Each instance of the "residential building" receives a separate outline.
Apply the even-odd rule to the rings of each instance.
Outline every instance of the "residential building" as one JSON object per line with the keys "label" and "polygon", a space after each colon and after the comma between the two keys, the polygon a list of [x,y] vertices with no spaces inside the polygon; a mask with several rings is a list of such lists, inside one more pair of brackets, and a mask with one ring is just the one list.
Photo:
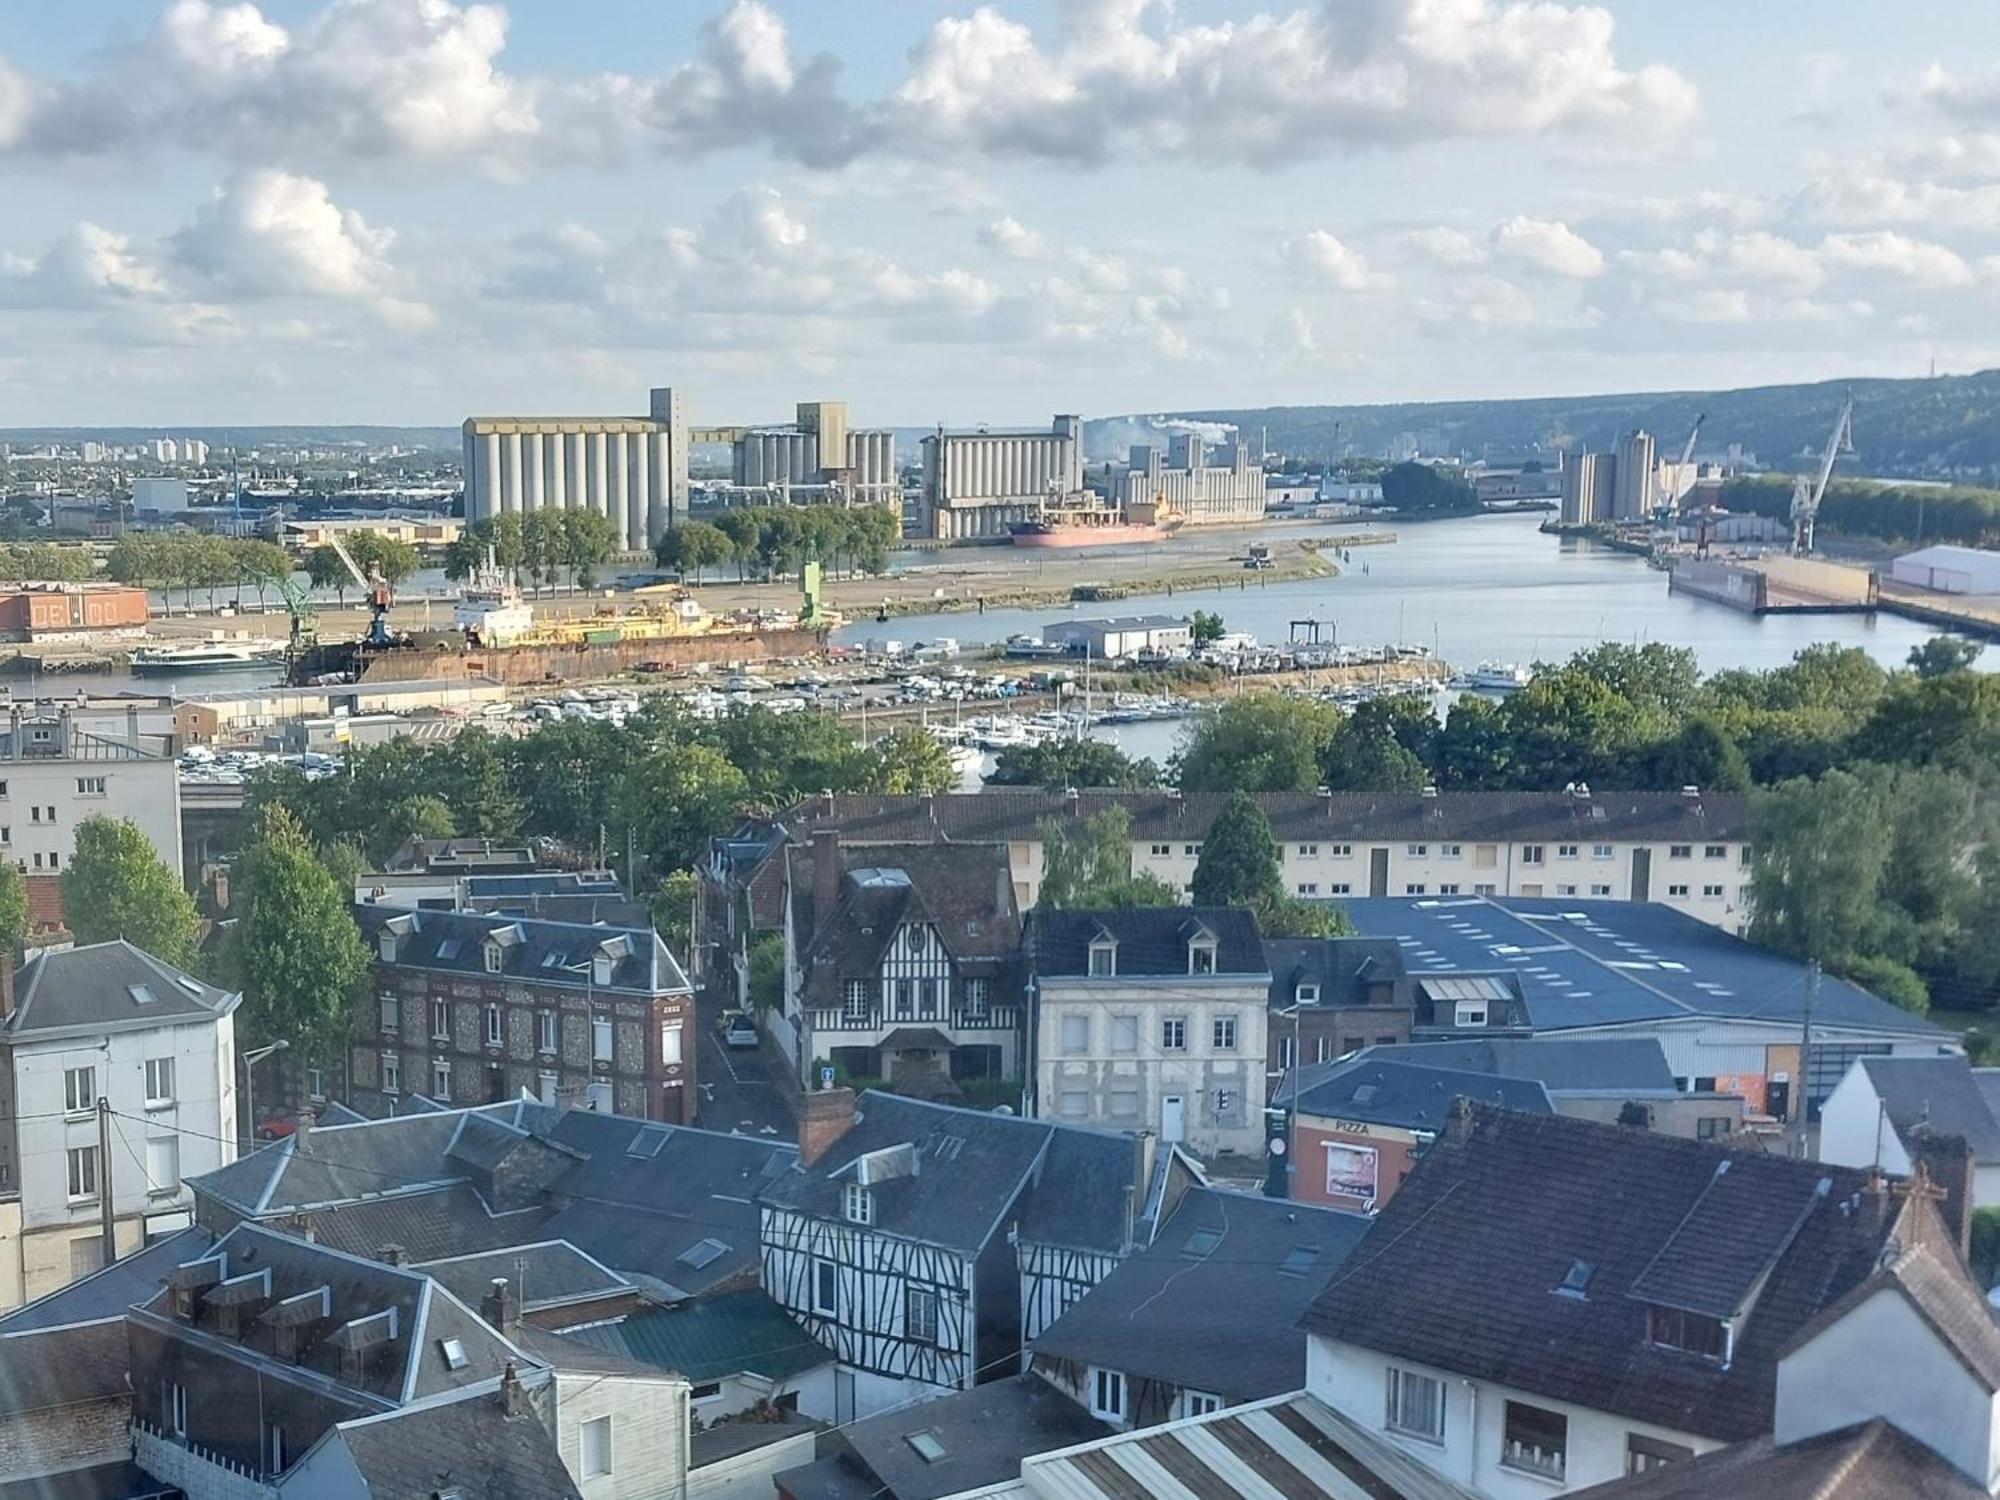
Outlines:
{"label": "residential building", "polygon": [[1893,1175],[1907,1176],[1927,1154],[1922,1135],[1962,1137],[1971,1153],[1973,1169],[1973,1201],[1976,1208],[2000,1207],[2000,1068],[1973,1068],[1963,1055],[1921,1057],[1869,1055],[1856,1058],[1827,1098],[1821,1112],[1818,1149],[1821,1160],[1848,1166],[1876,1167]]}
{"label": "residential building", "polygon": [[[1273,826],[1286,890],[1305,899],[1465,895],[1655,902],[1732,931],[1748,927],[1749,808],[1745,796],[1700,791],[1595,793],[1575,787],[1551,792],[1320,793],[1261,794],[1256,799]],[[949,841],[1006,845],[1022,911],[1035,905],[1042,875],[1041,823],[1118,806],[1132,818],[1133,868],[1188,891],[1207,829],[1228,798],[1219,793],[991,788],[977,793],[910,796],[831,794],[804,799],[776,819],[793,839],[819,826],[837,828],[849,845]]]}
{"label": "residential building", "polygon": [[26,876],[56,875],[68,867],[74,855],[76,826],[93,815],[132,820],[142,831],[164,865],[178,874],[181,868],[181,827],[178,764],[167,736],[139,733],[133,708],[124,733],[82,728],[67,711],[46,706],[28,711],[13,709],[0,736],[0,857],[10,857]]}
{"label": "residential building", "polygon": [[1042,641],[1097,660],[1116,660],[1143,655],[1167,655],[1188,650],[1192,644],[1192,624],[1188,618],[1163,615],[1151,615],[1097,619],[1059,621],[1043,626]]}
{"label": "residential building", "polygon": [[766,1019],[771,1035],[809,1085],[816,1067],[831,1062],[851,1078],[888,1080],[900,1093],[954,1099],[965,1082],[1021,1079],[1025,1036],[1021,927],[1005,852],[990,846],[924,845],[848,850],[831,831],[815,835],[811,847],[785,850],[785,989],[783,1006]]}
{"label": "residential building", "polygon": [[1043,1118],[1126,1131],[1153,1131],[1163,1144],[1184,1143],[1203,1157],[1225,1152],[1255,1157],[1263,1152],[1267,1007],[1271,979],[1253,917],[1247,911],[1215,908],[1139,908],[1123,910],[1038,911],[1031,917],[1029,947],[1035,994],[1035,1112]]}
{"label": "residential building", "polygon": [[2000,1330],[1920,1181],[1905,1201],[1880,1269],[1795,1335],[1777,1359],[1772,1431],[1682,1462],[1654,1466],[1586,1492],[1594,1500],[1702,1500],[1715,1495],[1756,1495],[1762,1500],[1876,1500],[1880,1497],[1921,1497],[1925,1500],[1986,1500],[2000,1485]]}
{"label": "residential building", "polygon": [[1094,1417],[1119,1428],[1143,1428],[1302,1389],[1305,1383],[1305,1337],[1297,1322],[1314,1295],[1346,1262],[1370,1227],[1364,1216],[1203,1186],[1188,1191],[1147,1247],[1128,1258],[1032,1342],[1033,1368]]}
{"label": "residential building", "polygon": [[1253,523],[1263,520],[1267,503],[1265,472],[1240,437],[1224,443],[1211,455],[1204,439],[1197,433],[1173,433],[1167,452],[1154,445],[1133,445],[1124,469],[1111,475],[1112,499],[1125,508],[1156,506],[1163,518],[1171,516],[1188,525]]}
{"label": "residential building", "polygon": [[1056,415],[1048,429],[997,429],[947,430],[942,427],[922,440],[922,488],[916,517],[917,535],[942,540],[1005,536],[1010,523],[1038,517],[1046,501],[1083,491],[1082,417]]}
{"label": "residential building", "polygon": [[763,1287],[809,1335],[835,1353],[835,1420],[844,1423],[901,1403],[925,1400],[1019,1371],[1022,1348],[1131,1252],[1186,1183],[1173,1153],[1156,1163],[1148,1140],[881,1094],[834,1089],[810,1093],[804,1099],[798,1168],[768,1180],[760,1194]]}
{"label": "residential building", "polygon": [[15,973],[0,964],[0,1219],[0,1307],[15,1307],[95,1270],[106,1261],[103,1219],[108,1195],[116,1257],[191,1222],[193,1199],[185,1179],[226,1166],[236,1155],[234,1014],[242,997],[212,987],[122,941],[40,952]]}
{"label": "residential building", "polygon": [[1857,1056],[1936,1056],[1961,1050],[1957,1036],[1832,975],[1819,984],[1812,1014],[1813,1043],[1801,1085],[1800,1044],[1808,987],[1802,965],[1658,905],[1614,902],[1454,897],[1348,902],[1346,912],[1359,932],[1401,942],[1414,960],[1414,1041],[1483,1039],[1498,1034],[1561,1040],[1652,1039],[1662,1047],[1678,1091],[1701,1095],[1738,1095],[1748,1116],[1771,1122],[1793,1119],[1804,1099],[1814,1114]]}
{"label": "residential building", "polygon": [[1898,1199],[1878,1176],[1819,1163],[1720,1148],[1640,1130],[1460,1102],[1434,1145],[1376,1219],[1365,1250],[1320,1292],[1306,1312],[1309,1392],[1434,1469],[1496,1500],[1567,1492],[1773,1431],[1778,1363],[1794,1339],[1873,1275],[1898,1226]]}
{"label": "residential building", "polygon": [[348,1045],[346,1102],[367,1116],[390,1114],[417,1096],[445,1106],[497,1102],[530,1094],[548,1105],[576,1102],[601,1111],[680,1124],[696,1115],[696,1038],[691,984],[651,925],[613,927],[491,913],[403,909],[365,902],[353,910],[372,957],[373,1024]]}
{"label": "residential building", "polygon": [[1347,938],[1264,939],[1265,960],[1271,975],[1266,1070],[1273,1083],[1293,1067],[1328,1062],[1369,1046],[1403,1042],[1409,1037],[1412,1012],[1411,984],[1405,968],[1402,948],[1391,939]]}

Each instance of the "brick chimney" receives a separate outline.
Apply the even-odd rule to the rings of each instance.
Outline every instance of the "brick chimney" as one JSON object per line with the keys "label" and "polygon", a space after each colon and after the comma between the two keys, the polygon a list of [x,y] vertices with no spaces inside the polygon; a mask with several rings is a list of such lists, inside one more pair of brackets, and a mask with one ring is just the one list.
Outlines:
{"label": "brick chimney", "polygon": [[526,1393],[520,1381],[514,1361],[510,1359],[505,1365],[501,1379],[497,1399],[504,1416],[508,1418],[519,1418],[527,1413]]}
{"label": "brick chimney", "polygon": [[14,955],[10,952],[0,952],[0,1025],[11,1019],[16,1009],[14,964]]}
{"label": "brick chimney", "polygon": [[849,1088],[833,1088],[809,1092],[801,1097],[799,1112],[799,1134],[800,1166],[810,1168],[849,1130],[855,1119],[855,1094]]}
{"label": "brick chimney", "polygon": [[1974,1164],[1970,1145],[1963,1136],[1933,1130],[1929,1125],[1919,1124],[1908,1132],[1907,1142],[1913,1161],[1913,1170],[1926,1175],[1940,1220],[1957,1245],[1961,1255],[1969,1260],[1973,1207]]}
{"label": "brick chimney", "polygon": [[833,828],[814,829],[812,838],[814,919],[815,928],[827,920],[837,904],[843,875],[839,831]]}
{"label": "brick chimney", "polygon": [[375,1257],[386,1265],[400,1267],[408,1265],[409,1259],[406,1247],[398,1243],[390,1242],[379,1246]]}
{"label": "brick chimney", "polygon": [[504,1277],[495,1277],[481,1304],[481,1313],[488,1323],[504,1336],[511,1338],[518,1331],[520,1322],[518,1300],[509,1280]]}
{"label": "brick chimney", "polygon": [[316,1112],[308,1107],[298,1111],[295,1122],[294,1139],[296,1155],[306,1155],[310,1152],[312,1134],[316,1124]]}

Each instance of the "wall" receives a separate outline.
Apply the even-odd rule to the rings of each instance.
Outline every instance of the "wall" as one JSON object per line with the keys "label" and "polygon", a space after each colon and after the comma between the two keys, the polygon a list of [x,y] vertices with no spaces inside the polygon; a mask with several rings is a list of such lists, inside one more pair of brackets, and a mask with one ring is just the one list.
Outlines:
{"label": "wall", "polygon": [[1879,1165],[1891,1175],[1908,1175],[1912,1164],[1897,1134],[1880,1109],[1879,1099],[1865,1071],[1852,1065],[1823,1105],[1820,1127],[1818,1159],[1832,1164],[1860,1167]]}
{"label": "wall", "polygon": [[[1392,1198],[1415,1162],[1420,1146],[1413,1132],[1390,1126],[1299,1114],[1293,1123],[1291,1153],[1294,1173],[1291,1196],[1298,1201],[1322,1204],[1351,1211],[1376,1212]],[[1341,1191],[1329,1184],[1329,1146],[1357,1153],[1373,1152],[1373,1191],[1368,1192],[1357,1178],[1352,1191]],[[1356,1156],[1356,1166],[1367,1162],[1366,1156]]]}
{"label": "wall", "polygon": [[0,1474],[13,1482],[121,1460],[130,1454],[130,1400],[123,1396],[83,1402],[0,1418]]}
{"label": "wall", "polygon": [[[667,1376],[658,1380],[560,1373],[556,1377],[556,1447],[585,1500],[661,1500],[681,1494],[687,1463],[687,1384]],[[587,1480],[582,1471],[581,1427],[584,1422],[606,1416],[611,1418],[612,1473]]]}
{"label": "wall", "polygon": [[[0,856],[13,858],[29,875],[68,868],[73,856],[76,824],[92,814],[131,819],[140,827],[164,864],[178,875],[181,870],[181,836],[178,764],[172,759],[137,761],[26,758],[0,761]],[[78,778],[101,778],[106,782],[103,795],[79,793]],[[55,807],[54,820],[34,821],[31,809]]]}
{"label": "wall", "polygon": [[810,1430],[689,1470],[685,1492],[688,1500],[770,1500],[775,1492],[772,1475],[813,1461],[815,1434]]}
{"label": "wall", "polygon": [[389,651],[369,659],[361,681],[371,684],[431,677],[485,677],[509,684],[534,684],[552,680],[593,682],[617,676],[644,664],[678,665],[811,657],[823,654],[826,643],[818,633],[795,628],[664,639],[515,647],[502,651]]}

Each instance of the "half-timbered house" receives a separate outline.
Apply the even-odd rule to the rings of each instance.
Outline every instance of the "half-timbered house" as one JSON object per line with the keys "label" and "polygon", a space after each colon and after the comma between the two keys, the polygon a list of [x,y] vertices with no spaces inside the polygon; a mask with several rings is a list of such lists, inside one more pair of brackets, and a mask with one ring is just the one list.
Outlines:
{"label": "half-timbered house", "polygon": [[835,1406],[838,1421],[1016,1373],[1021,1367],[1024,1330],[1042,1326],[1146,1239],[1146,1215],[1156,1213],[1171,1173],[1155,1170],[1149,1140],[964,1109],[870,1091],[861,1097],[844,1132],[828,1128],[824,1110],[809,1109],[798,1169],[774,1177],[760,1194],[763,1285],[803,1329],[837,1356]]}
{"label": "half-timbered house", "polygon": [[1021,926],[1005,851],[991,846],[925,845],[843,852],[836,834],[785,851],[786,984],[783,1011],[770,1025],[775,1040],[795,1058],[808,1085],[816,1062],[836,1063],[849,1077],[892,1081],[899,1093],[951,1100],[968,1079],[1018,1079],[1022,1069],[1024,1026]]}

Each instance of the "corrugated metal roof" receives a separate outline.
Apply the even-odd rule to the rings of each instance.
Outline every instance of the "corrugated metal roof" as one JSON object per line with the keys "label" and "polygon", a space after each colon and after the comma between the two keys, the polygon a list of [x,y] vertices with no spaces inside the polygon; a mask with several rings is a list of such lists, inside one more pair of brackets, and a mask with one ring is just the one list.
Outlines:
{"label": "corrugated metal roof", "polygon": [[834,1355],[792,1322],[781,1307],[762,1290],[749,1289],[712,1295],[638,1313],[620,1322],[573,1330],[568,1336],[700,1383],[746,1372],[776,1381],[833,1361]]}

